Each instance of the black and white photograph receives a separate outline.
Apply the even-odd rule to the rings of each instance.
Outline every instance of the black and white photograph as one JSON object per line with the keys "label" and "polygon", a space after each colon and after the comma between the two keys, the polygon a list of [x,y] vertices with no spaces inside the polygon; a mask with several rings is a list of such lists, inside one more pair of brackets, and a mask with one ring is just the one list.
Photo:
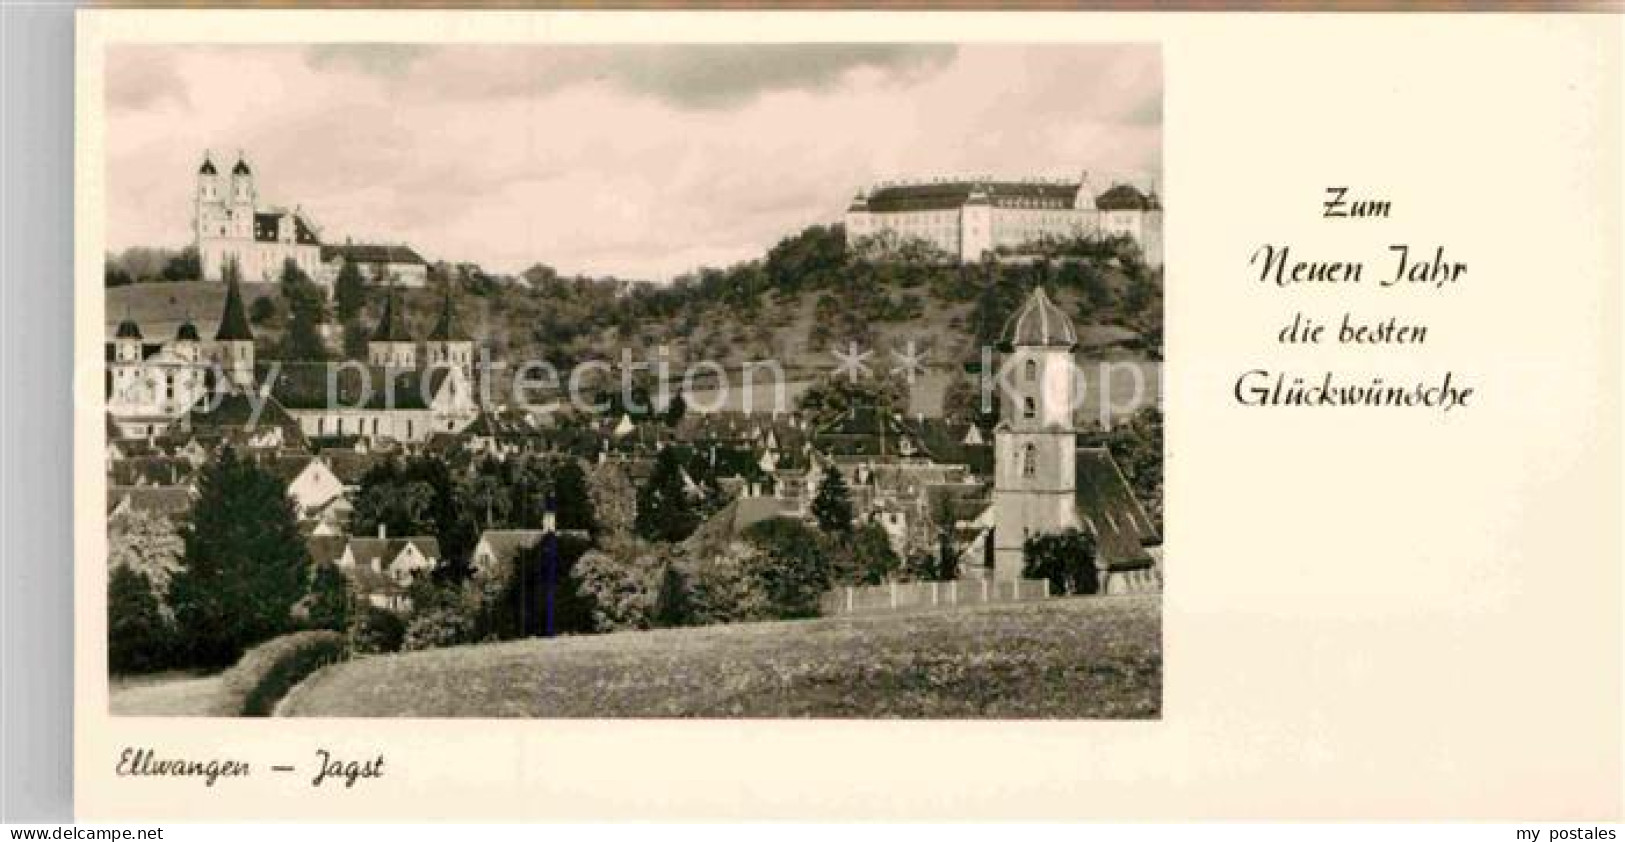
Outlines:
{"label": "black and white photograph", "polygon": [[104,345],[107,671],[113,716],[518,718],[1159,719],[1163,711],[1163,553],[1163,54],[1156,43],[250,44],[124,43],[105,52]]}

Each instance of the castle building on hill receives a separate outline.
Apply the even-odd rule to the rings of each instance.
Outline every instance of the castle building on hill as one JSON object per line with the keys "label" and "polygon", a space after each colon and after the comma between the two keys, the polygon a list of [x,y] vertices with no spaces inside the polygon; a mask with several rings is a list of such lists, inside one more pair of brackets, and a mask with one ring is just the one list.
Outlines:
{"label": "castle building on hill", "polygon": [[954,179],[879,185],[858,193],[846,211],[845,226],[851,240],[882,236],[922,240],[966,263],[981,259],[984,253],[1005,249],[1018,249],[1041,239],[1098,236],[1127,236],[1139,245],[1148,265],[1162,265],[1162,203],[1154,191],[1143,191],[1129,184],[1118,184],[1097,195],[1086,173],[1080,180],[1018,180]]}
{"label": "castle building on hill", "polygon": [[243,281],[271,282],[279,278],[285,261],[291,259],[313,279],[322,274],[321,244],[314,223],[299,210],[260,204],[253,173],[241,155],[228,175],[221,175],[208,152],[198,171],[194,207],[194,236],[203,280],[223,281],[227,264],[235,264]]}

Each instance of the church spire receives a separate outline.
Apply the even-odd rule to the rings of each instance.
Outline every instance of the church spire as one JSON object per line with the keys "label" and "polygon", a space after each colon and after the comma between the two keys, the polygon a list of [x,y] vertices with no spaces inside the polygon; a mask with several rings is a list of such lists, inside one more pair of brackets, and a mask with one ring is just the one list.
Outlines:
{"label": "church spire", "polygon": [[465,342],[469,340],[462,334],[456,318],[451,288],[449,280],[444,295],[442,311],[429,336],[429,341],[440,342]]}
{"label": "church spire", "polygon": [[404,323],[397,311],[395,286],[391,283],[386,294],[384,308],[379,322],[371,339],[374,342],[409,342],[413,341],[405,328]]}
{"label": "church spire", "polygon": [[253,341],[253,337],[242,301],[238,281],[233,276],[227,282],[227,294],[220,323],[214,339],[218,342]]}

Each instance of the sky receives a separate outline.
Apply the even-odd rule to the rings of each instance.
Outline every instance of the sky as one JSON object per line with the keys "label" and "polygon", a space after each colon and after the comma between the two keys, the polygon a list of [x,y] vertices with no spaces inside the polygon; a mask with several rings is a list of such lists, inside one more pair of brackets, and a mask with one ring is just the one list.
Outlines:
{"label": "sky", "polygon": [[469,261],[502,273],[544,262],[561,272],[662,280],[700,266],[723,266],[753,257],[809,224],[836,222],[856,190],[883,180],[975,173],[1003,176],[1075,177],[1086,169],[1094,181],[1154,182],[1161,168],[1162,78],[1159,50],[1153,45],[981,45],[855,44],[546,46],[317,45],[313,46],[128,45],[111,48],[107,61],[108,247],[189,245],[195,176],[206,149],[228,168],[242,151],[254,171],[261,203],[298,207],[316,222],[325,241],[409,243],[429,260]]}

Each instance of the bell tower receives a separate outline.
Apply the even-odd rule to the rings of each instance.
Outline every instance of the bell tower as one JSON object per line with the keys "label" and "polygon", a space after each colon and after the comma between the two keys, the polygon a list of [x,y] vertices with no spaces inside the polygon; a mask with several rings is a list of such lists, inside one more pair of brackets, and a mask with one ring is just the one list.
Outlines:
{"label": "bell tower", "polygon": [[1080,527],[1076,509],[1076,430],[1072,420],[1078,383],[1072,354],[1078,340],[1072,320],[1038,287],[1007,324],[1000,349],[1005,355],[998,382],[1002,403],[1001,420],[995,431],[995,482],[994,577],[1002,581],[1022,577],[1025,539],[1045,533]]}
{"label": "bell tower", "polygon": [[214,339],[215,348],[214,359],[224,377],[224,381],[218,384],[219,389],[225,391],[250,391],[254,389],[254,340],[241,298],[238,281],[233,277],[227,281],[227,293],[219,326]]}

